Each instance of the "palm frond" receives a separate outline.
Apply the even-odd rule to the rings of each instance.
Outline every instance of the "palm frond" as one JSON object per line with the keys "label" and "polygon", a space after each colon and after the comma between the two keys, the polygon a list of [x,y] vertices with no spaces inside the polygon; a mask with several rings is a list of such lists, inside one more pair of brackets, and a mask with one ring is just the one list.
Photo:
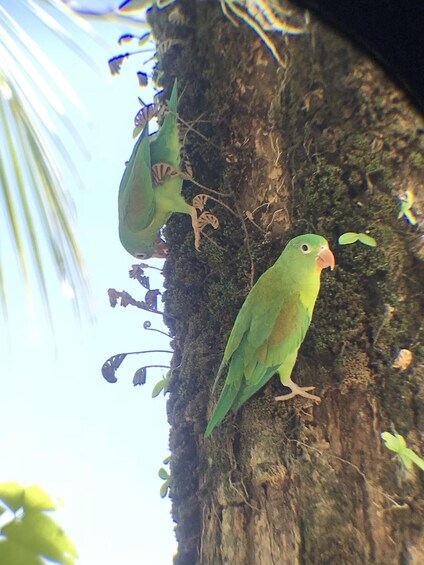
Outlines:
{"label": "palm frond", "polygon": [[[72,124],[66,115],[64,101],[65,97],[75,107],[81,106],[76,92],[63,74],[34,40],[26,29],[12,17],[8,4],[0,0],[0,200],[3,204],[8,227],[7,233],[0,225],[2,244],[8,236],[16,252],[31,302],[34,296],[33,271],[43,303],[48,308],[49,300],[46,271],[52,260],[61,283],[72,287],[77,298],[74,304],[78,311],[82,304],[87,311],[88,280],[85,266],[76,239],[70,198],[66,193],[57,160],[58,153],[67,164],[73,163],[59,135],[58,126],[63,128],[78,141],[80,147],[84,146]],[[69,30],[69,22],[76,26],[83,22],[88,25],[80,16],[71,17],[72,12],[58,0],[45,0],[46,10],[32,0],[25,0],[20,8],[27,10],[26,17],[21,19],[29,30],[32,25],[42,25],[70,44],[74,50],[79,49]],[[0,263],[0,304],[6,312],[5,266]],[[76,177],[76,169],[71,166],[69,171]],[[66,28],[61,22],[64,17],[68,19]],[[80,50],[81,56],[89,62],[87,55]]]}

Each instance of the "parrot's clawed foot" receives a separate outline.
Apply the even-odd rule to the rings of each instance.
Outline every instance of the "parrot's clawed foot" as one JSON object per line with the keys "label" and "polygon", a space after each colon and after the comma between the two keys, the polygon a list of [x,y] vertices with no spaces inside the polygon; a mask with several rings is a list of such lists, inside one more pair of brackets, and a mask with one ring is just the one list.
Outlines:
{"label": "parrot's clawed foot", "polygon": [[198,194],[193,198],[192,205],[197,209],[201,211],[203,211],[206,203],[208,199],[208,195],[204,194]]}
{"label": "parrot's clawed foot", "polygon": [[176,167],[167,163],[156,163],[151,168],[153,183],[157,185],[163,184],[167,176],[171,178],[179,175],[180,173]]}
{"label": "parrot's clawed foot", "polygon": [[212,214],[208,212],[203,212],[199,217],[198,219],[198,223],[199,231],[203,230],[205,226],[210,225],[216,230],[219,226],[219,221],[217,217]]}
{"label": "parrot's clawed foot", "polygon": [[275,401],[285,401],[295,397],[296,396],[301,396],[313,400],[317,402],[321,402],[321,398],[315,395],[309,393],[308,391],[315,389],[313,386],[309,387],[299,387],[297,384],[290,380],[290,381],[283,384],[292,390],[292,392],[285,395],[275,397]]}

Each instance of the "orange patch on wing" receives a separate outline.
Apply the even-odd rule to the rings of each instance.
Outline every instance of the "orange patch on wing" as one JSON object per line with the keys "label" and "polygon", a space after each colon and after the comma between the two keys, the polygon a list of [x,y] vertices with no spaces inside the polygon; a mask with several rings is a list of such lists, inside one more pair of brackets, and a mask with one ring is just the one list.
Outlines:
{"label": "orange patch on wing", "polygon": [[268,341],[270,345],[277,345],[284,341],[292,332],[295,325],[295,319],[298,312],[298,305],[297,301],[292,301],[290,305],[286,308],[283,308],[276,320],[274,327]]}
{"label": "orange patch on wing", "polygon": [[298,303],[295,299],[288,307],[282,309],[277,318],[271,333],[267,340],[256,350],[256,358],[259,363],[265,364],[268,353],[269,346],[275,346],[280,344],[291,335],[292,332],[295,327],[295,320],[298,313]]}
{"label": "orange patch on wing", "polygon": [[257,350],[256,354],[256,358],[258,362],[264,364],[266,359],[268,348],[268,342],[266,342]]}

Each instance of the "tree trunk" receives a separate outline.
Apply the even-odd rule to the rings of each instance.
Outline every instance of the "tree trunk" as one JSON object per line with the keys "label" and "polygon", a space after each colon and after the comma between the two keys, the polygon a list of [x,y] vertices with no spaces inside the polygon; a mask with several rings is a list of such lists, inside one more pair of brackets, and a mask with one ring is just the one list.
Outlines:
{"label": "tree trunk", "polygon": [[[184,148],[197,181],[220,192],[226,207],[210,200],[206,207],[220,218],[220,229],[207,231],[200,252],[195,251],[188,217],[174,214],[164,231],[170,248],[165,267],[165,295],[167,319],[175,339],[169,408],[173,514],[179,546],[174,565],[424,564],[424,484],[422,471],[415,467],[408,473],[382,443],[380,432],[393,430],[404,436],[409,447],[420,453],[424,448],[424,380],[422,330],[424,263],[423,221],[424,199],[423,123],[406,98],[368,57],[313,18],[300,36],[272,36],[286,65],[280,67],[255,32],[241,21],[238,28],[222,15],[218,2],[184,2],[181,7],[189,25],[176,26],[167,19],[173,8],[151,10],[150,19],[157,39],[182,38],[163,55],[159,66],[167,90],[177,76],[180,90],[179,115],[193,126],[186,131]],[[323,402],[318,405],[301,398],[278,404],[273,398],[284,390],[276,377],[205,440],[202,436],[217,397],[211,389],[231,327],[253,281],[277,259],[287,241],[295,235],[314,232],[326,236],[338,262],[334,273],[324,272],[314,318],[294,368],[293,379],[302,385],[314,385]],[[347,231],[368,233],[378,241],[375,249],[361,244],[337,246],[338,236]],[[398,193],[414,190],[416,227],[399,214]],[[413,362],[404,371],[392,365],[401,348],[413,351]],[[203,190],[188,182],[184,190],[187,201]]]}

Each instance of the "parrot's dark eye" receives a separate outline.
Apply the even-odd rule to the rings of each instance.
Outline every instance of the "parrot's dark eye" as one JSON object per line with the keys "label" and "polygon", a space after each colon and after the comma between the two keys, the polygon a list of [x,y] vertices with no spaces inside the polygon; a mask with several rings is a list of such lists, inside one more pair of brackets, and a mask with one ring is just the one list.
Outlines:
{"label": "parrot's dark eye", "polygon": [[136,256],[137,258],[142,260],[146,259],[147,255],[146,257],[146,254],[142,253],[137,253]]}
{"label": "parrot's dark eye", "polygon": [[310,253],[311,250],[309,245],[307,244],[303,244],[302,243],[301,248],[302,253],[306,254]]}

